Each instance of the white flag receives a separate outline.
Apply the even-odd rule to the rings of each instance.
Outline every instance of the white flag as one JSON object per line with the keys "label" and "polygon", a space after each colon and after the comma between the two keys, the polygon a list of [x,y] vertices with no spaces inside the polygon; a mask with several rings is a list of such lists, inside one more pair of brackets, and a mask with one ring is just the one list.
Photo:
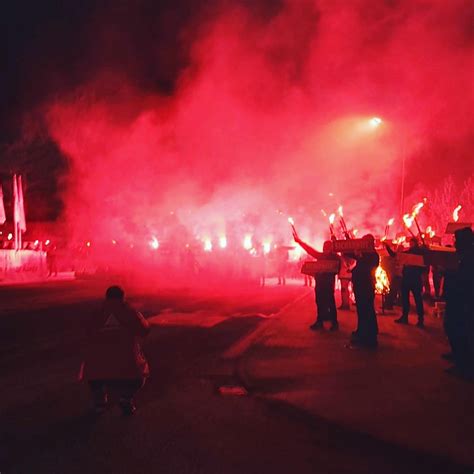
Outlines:
{"label": "white flag", "polygon": [[20,175],[17,182],[18,192],[19,217],[19,227],[21,231],[25,232],[26,230],[26,223],[24,205],[24,203],[22,181],[21,175]]}
{"label": "white flag", "polygon": [[13,208],[13,216],[14,228],[17,229],[17,227],[19,220],[19,213],[18,196],[17,179],[15,173],[13,176],[13,197],[14,201]]}
{"label": "white flag", "polygon": [[3,191],[1,185],[0,186],[0,225],[1,225],[6,221],[5,208],[4,208]]}

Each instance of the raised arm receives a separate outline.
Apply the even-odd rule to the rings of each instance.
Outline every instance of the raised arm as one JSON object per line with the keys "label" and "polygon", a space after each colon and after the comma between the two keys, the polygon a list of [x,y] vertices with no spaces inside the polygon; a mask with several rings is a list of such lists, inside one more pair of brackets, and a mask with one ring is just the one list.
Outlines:
{"label": "raised arm", "polygon": [[396,257],[396,252],[394,251],[393,250],[387,242],[383,242],[384,246],[385,246],[390,257]]}
{"label": "raised arm", "polygon": [[312,247],[308,244],[301,240],[296,232],[297,231],[293,231],[293,236],[296,243],[302,248],[311,256],[317,259],[321,257],[322,253],[323,252],[319,252]]}

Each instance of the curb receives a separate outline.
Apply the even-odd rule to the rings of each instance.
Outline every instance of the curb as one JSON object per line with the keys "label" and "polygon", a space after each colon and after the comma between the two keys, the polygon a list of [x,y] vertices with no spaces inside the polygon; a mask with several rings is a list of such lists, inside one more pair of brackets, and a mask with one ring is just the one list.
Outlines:
{"label": "curb", "polygon": [[308,291],[286,304],[276,313],[269,315],[265,321],[259,324],[257,328],[235,343],[226,350],[221,357],[224,359],[233,359],[242,357],[251,346],[251,345],[260,340],[266,329],[282,316],[288,309],[310,295]]}

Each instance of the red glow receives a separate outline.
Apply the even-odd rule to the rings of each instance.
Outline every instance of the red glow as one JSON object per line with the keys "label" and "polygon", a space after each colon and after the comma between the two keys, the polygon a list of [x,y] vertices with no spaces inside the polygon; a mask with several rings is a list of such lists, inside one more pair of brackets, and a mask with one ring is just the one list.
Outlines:
{"label": "red glow", "polygon": [[459,213],[463,206],[459,205],[454,209],[453,214],[453,218],[454,222],[458,222],[459,218]]}
{"label": "red glow", "polygon": [[[399,210],[401,163],[407,161],[407,185],[413,186],[425,176],[411,176],[408,167],[420,149],[429,149],[436,140],[458,141],[471,130],[468,120],[454,121],[452,117],[470,117],[471,105],[464,95],[472,80],[466,71],[467,48],[461,43],[461,29],[443,21],[456,11],[451,2],[435,2],[427,8],[410,7],[412,2],[285,2],[265,21],[257,17],[249,2],[227,3],[208,17],[205,25],[197,28],[189,46],[190,65],[182,69],[172,92],[167,95],[135,85],[126,71],[93,71],[86,76],[92,78],[68,93],[57,93],[46,109],[48,132],[69,161],[64,200],[68,234],[79,243],[92,235],[95,249],[101,242],[119,241],[111,256],[125,266],[129,262],[120,253],[136,241],[135,251],[147,259],[151,251],[146,242],[155,234],[160,238],[161,250],[152,256],[158,259],[168,246],[210,252],[215,248],[226,248],[226,255],[235,247],[269,253],[273,243],[287,242],[292,233],[284,219],[291,211],[290,224],[298,223],[298,231],[319,242],[328,239],[327,213],[322,209],[335,210],[341,218],[344,210],[361,234],[382,227],[387,217]],[[449,37],[456,54],[450,54],[445,37]],[[362,5],[374,15],[361,15]],[[406,225],[411,228],[413,217],[407,214]],[[329,215],[329,223],[333,225],[337,214]],[[456,88],[453,84],[452,71],[456,71]],[[315,216],[320,208],[325,220]],[[426,176],[435,171],[424,169]]]}

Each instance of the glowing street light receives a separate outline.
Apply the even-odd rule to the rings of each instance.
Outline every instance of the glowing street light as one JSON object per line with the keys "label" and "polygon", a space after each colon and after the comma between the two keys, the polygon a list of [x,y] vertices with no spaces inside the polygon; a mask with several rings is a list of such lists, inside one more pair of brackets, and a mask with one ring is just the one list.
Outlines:
{"label": "glowing street light", "polygon": [[369,121],[370,124],[372,128],[376,128],[382,124],[382,119],[378,117],[372,117]]}

